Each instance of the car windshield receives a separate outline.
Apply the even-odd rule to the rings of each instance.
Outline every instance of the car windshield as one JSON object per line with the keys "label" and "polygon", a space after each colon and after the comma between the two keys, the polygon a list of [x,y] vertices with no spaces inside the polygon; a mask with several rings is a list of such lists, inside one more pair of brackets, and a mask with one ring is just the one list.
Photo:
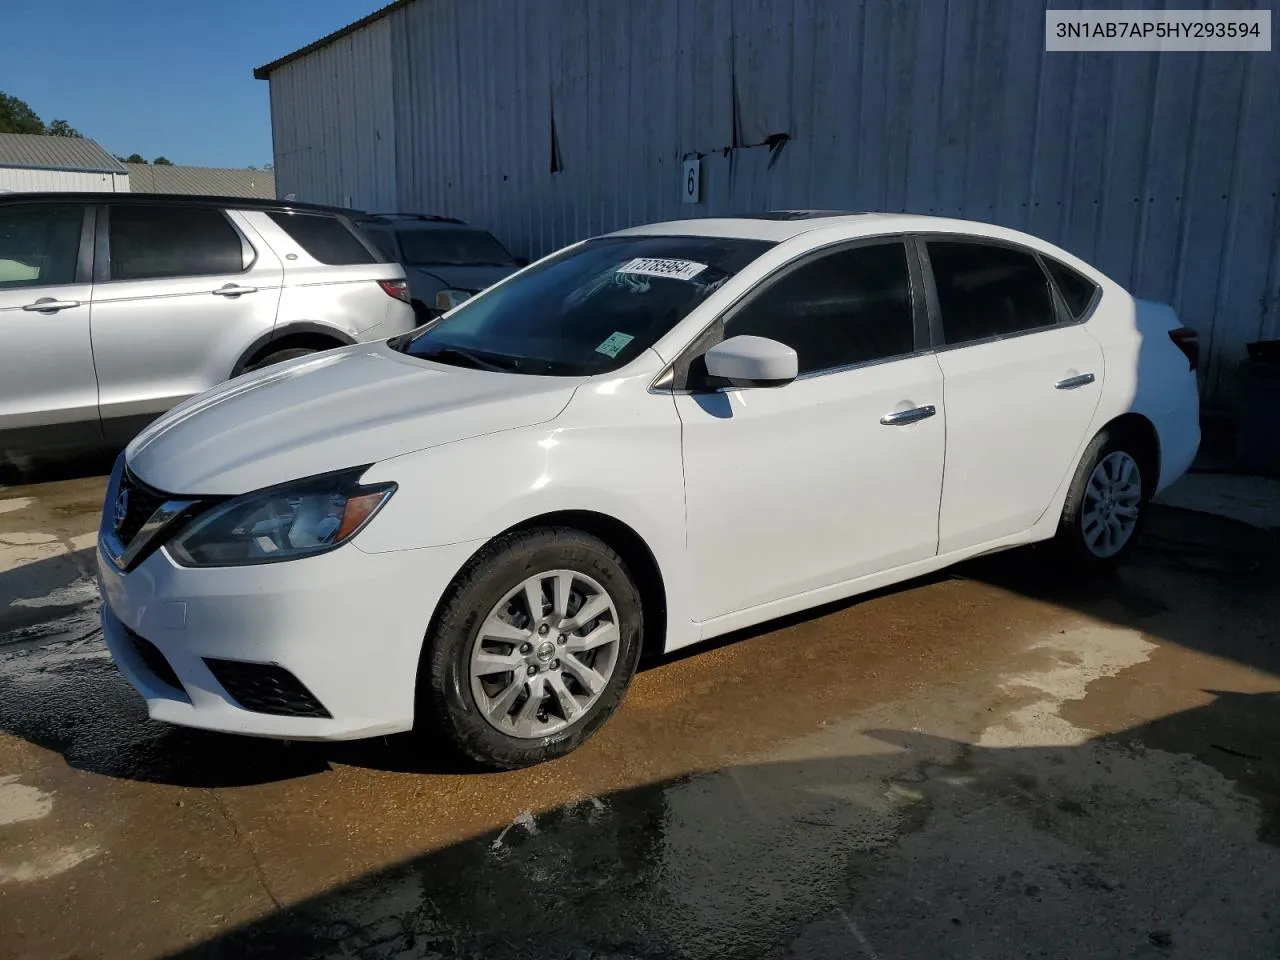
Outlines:
{"label": "car windshield", "polygon": [[475,266],[479,265],[514,266],[514,257],[490,234],[481,230],[430,227],[419,229],[403,229],[398,231],[400,243],[405,263],[409,265],[434,266]]}
{"label": "car windshield", "polygon": [[648,348],[723,283],[773,245],[762,241],[705,237],[632,236],[600,238],[569,249],[460,306],[424,330],[392,342],[392,347],[415,357],[464,366],[540,375],[587,376],[617,370]]}

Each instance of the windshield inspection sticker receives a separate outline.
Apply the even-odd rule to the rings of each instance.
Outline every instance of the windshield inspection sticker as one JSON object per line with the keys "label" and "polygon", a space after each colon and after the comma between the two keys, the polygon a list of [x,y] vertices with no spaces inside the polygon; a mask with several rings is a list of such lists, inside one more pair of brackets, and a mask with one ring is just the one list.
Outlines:
{"label": "windshield inspection sticker", "polygon": [[618,274],[635,274],[685,280],[691,280],[708,267],[706,264],[680,259],[650,258],[636,258],[616,268]]}
{"label": "windshield inspection sticker", "polygon": [[611,358],[615,358],[634,338],[634,336],[619,332],[614,332],[596,348],[596,352],[603,354]]}

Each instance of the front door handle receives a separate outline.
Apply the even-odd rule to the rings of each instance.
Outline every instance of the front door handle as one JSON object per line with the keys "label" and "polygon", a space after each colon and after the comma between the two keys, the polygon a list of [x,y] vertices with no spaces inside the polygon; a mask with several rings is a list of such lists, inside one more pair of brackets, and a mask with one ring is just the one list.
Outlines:
{"label": "front door handle", "polygon": [[1068,390],[1077,388],[1094,382],[1096,378],[1093,373],[1085,373],[1066,378],[1055,383],[1055,389]]}
{"label": "front door handle", "polygon": [[250,294],[256,292],[258,288],[253,286],[242,286],[235,284],[229,283],[221,287],[213,290],[212,293],[219,296],[234,297],[244,294]]}
{"label": "front door handle", "polygon": [[23,311],[49,313],[53,313],[59,310],[74,308],[81,305],[81,301],[69,300],[59,300],[49,297],[45,297],[22,307]]}
{"label": "front door handle", "polygon": [[880,424],[898,426],[912,424],[935,415],[936,409],[934,405],[925,405],[898,411],[887,414],[880,419]]}

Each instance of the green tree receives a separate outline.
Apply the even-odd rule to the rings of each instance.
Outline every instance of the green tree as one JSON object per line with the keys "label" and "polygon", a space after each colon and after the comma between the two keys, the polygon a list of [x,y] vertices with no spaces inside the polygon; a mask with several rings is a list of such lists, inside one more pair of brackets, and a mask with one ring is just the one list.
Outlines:
{"label": "green tree", "polygon": [[46,129],[38,116],[27,103],[13,96],[0,92],[0,132],[6,133],[43,134]]}
{"label": "green tree", "polygon": [[137,153],[134,153],[123,159],[122,162],[131,163],[146,164],[147,162],[144,157]]}
{"label": "green tree", "polygon": [[157,166],[164,165],[173,165],[171,161],[161,155],[160,157],[155,158],[152,162],[152,164]]}
{"label": "green tree", "polygon": [[45,135],[74,138],[83,138],[83,135],[77,130],[69,125],[66,120],[58,119],[54,119],[47,127],[44,131]]}

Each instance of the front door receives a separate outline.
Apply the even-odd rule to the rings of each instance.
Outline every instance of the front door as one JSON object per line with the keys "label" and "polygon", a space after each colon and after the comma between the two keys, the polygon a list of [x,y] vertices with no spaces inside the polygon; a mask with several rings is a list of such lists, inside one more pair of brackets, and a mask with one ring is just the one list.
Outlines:
{"label": "front door", "polygon": [[749,389],[699,389],[697,372],[675,399],[682,426],[687,532],[697,620],[705,621],[935,556],[944,449],[942,373],[932,354],[918,353],[917,308],[923,310],[921,298],[913,296],[905,244],[881,241],[820,252],[788,268],[724,321],[723,338],[746,334],[779,340],[797,350],[801,377],[786,386]]}
{"label": "front door", "polygon": [[255,247],[224,211],[212,206],[125,203],[105,206],[106,226],[99,225],[98,281],[95,285],[91,317],[94,357],[99,381],[101,418],[109,438],[128,439],[146,422],[186,398],[226,380],[245,348],[274,328],[283,271],[280,261],[260,239]]}
{"label": "front door", "polygon": [[92,216],[83,203],[23,202],[0,204],[0,443],[17,447],[34,447],[69,442],[101,441],[97,410],[97,390],[90,338]]}

